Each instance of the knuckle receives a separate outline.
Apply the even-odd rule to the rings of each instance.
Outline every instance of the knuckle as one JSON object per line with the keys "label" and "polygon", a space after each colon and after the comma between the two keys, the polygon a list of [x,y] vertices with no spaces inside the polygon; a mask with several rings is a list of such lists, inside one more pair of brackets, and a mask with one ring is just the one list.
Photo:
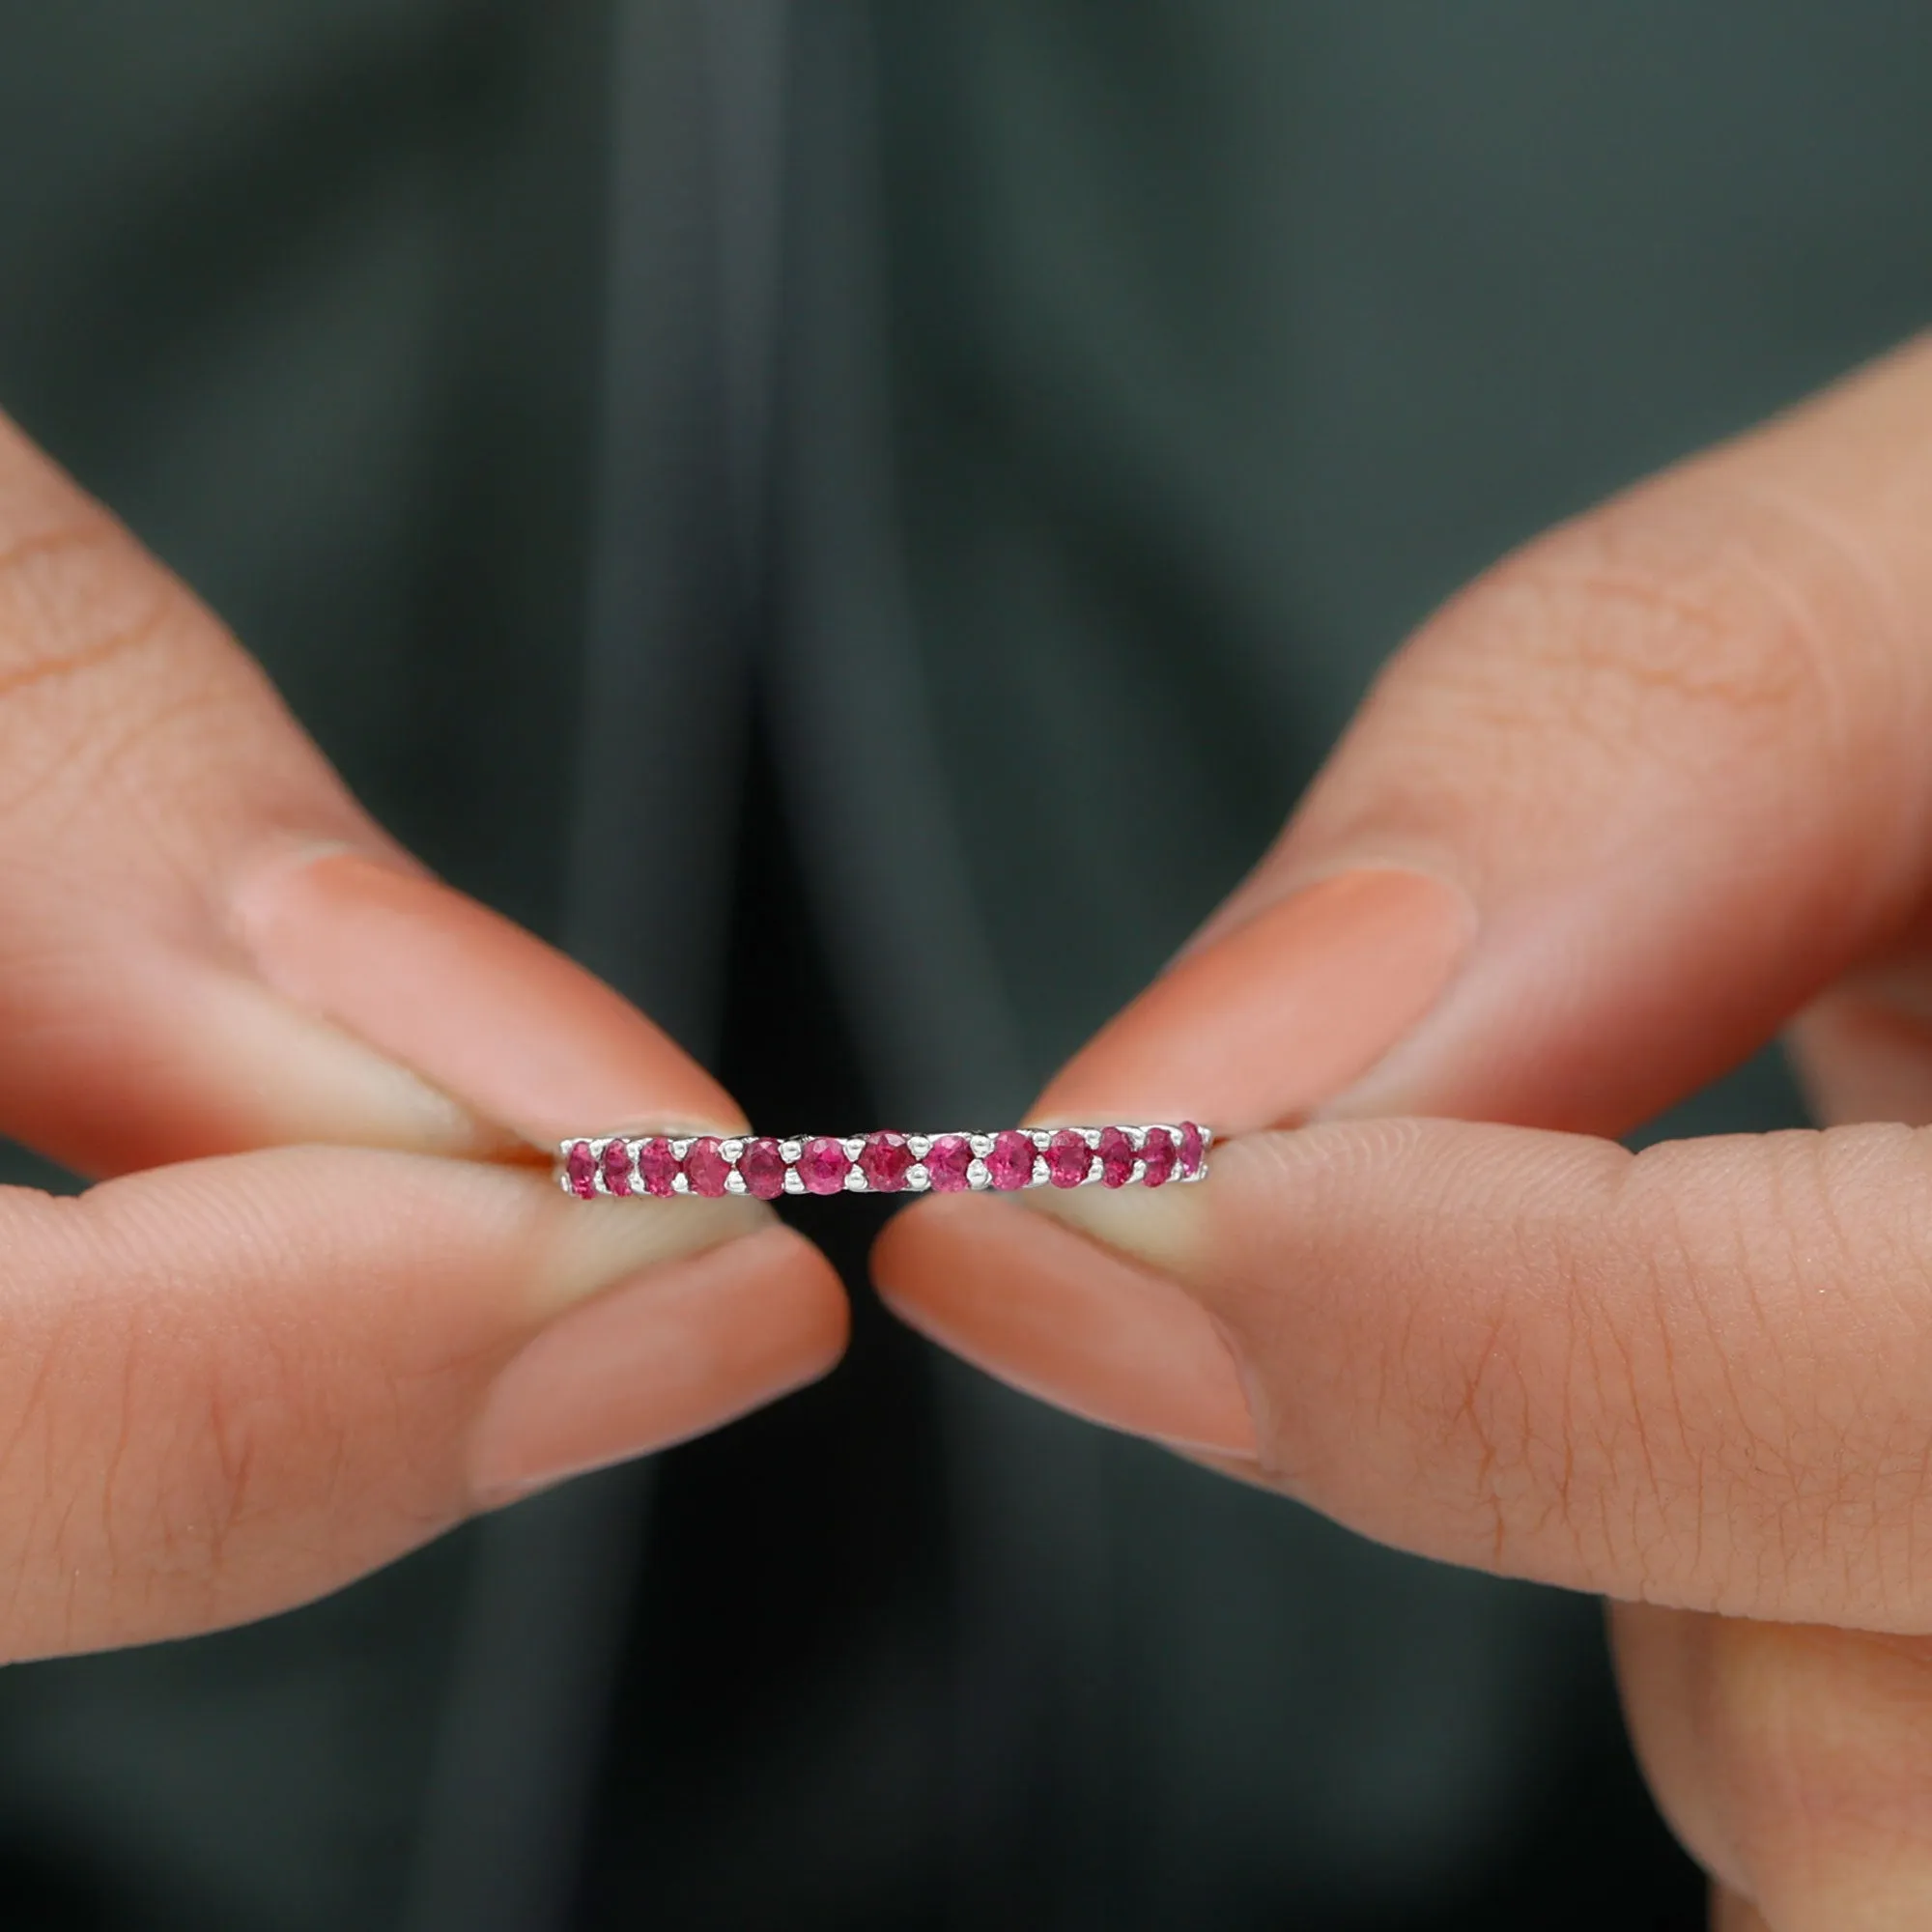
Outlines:
{"label": "knuckle", "polygon": [[322,1482],[345,1451],[342,1438],[305,1399],[299,1371],[257,1340],[212,1354],[186,1353],[156,1320],[140,1323],[110,1350],[93,1334],[68,1351],[84,1369],[84,1385],[69,1376],[45,1378],[45,1436],[67,1447],[41,1469],[46,1536],[43,1561],[95,1580],[92,1614],[137,1614],[163,1627],[210,1621],[277,1515],[288,1511],[290,1477]]}
{"label": "knuckle", "polygon": [[1659,1525],[1653,1543],[1628,1550],[1627,1571],[1647,1593],[1746,1615],[1833,1615],[1906,1627],[1924,1617],[1928,1496],[1921,1392],[1932,1367],[1932,1321],[1897,1285],[1918,1281],[1923,1266],[1897,1235],[1898,1127],[1665,1145],[1632,1161],[1615,1206],[1615,1249],[1626,1258],[1617,1289],[1589,1319],[1615,1329],[1628,1384],[1602,1383],[1593,1394],[1622,1429],[1615,1463]]}
{"label": "knuckle", "polygon": [[66,514],[0,536],[0,698],[10,697],[58,676],[99,664],[158,633],[170,599],[166,575],[130,555],[131,543],[103,513],[83,504],[66,505]]}
{"label": "knuckle", "polygon": [[1684,1505],[1698,1484],[1685,1419],[1677,1406],[1668,1334],[1634,1320],[1619,1296],[1605,1293],[1595,1268],[1574,1254],[1545,1253],[1528,1260],[1524,1275],[1539,1285],[1534,1296],[1507,1296],[1518,1308],[1463,1344],[1446,1421],[1469,1480],[1468,1504],[1486,1528],[1489,1560],[1506,1572],[1549,1576],[1577,1587],[1645,1595],[1653,1579],[1679,1578],[1695,1556],[1696,1519]]}
{"label": "knuckle", "polygon": [[1417,1268],[1412,1300],[1394,1342],[1401,1406],[1421,1421],[1416,1459],[1430,1481],[1431,1504],[1456,1524],[1466,1558],[1509,1574],[1536,1575],[1582,1587],[1601,1587],[1614,1571],[1624,1541],[1612,1517],[1605,1468],[1623,1453],[1612,1417],[1630,1412],[1627,1400],[1604,1398],[1603,1382],[1624,1373],[1614,1339],[1599,1332],[1587,1306],[1587,1285],[1547,1230],[1519,1221],[1504,1225],[1484,1248],[1468,1294],[1445,1294],[1427,1270]]}
{"label": "knuckle", "polygon": [[1418,639],[1418,663],[1431,680],[1452,679],[1464,711],[1531,737],[1554,727],[1578,746],[1614,758],[1722,766],[1775,748],[1783,765],[1805,758],[1842,768],[1897,726],[1898,704],[1918,655],[1906,646],[1892,588],[1879,563],[1834,528],[1741,490],[1677,480],[1660,500],[1655,490],[1556,530],[1504,560],[1451,604]]}
{"label": "knuckle", "polygon": [[[202,734],[236,686],[236,652],[217,624],[103,512],[77,497],[64,497],[0,529],[0,816],[15,819],[31,806],[58,815],[91,793],[104,772],[115,771],[137,789],[169,785],[198,762],[186,741]],[[184,745],[178,759],[161,749],[173,741]]]}
{"label": "knuckle", "polygon": [[158,1451],[118,1490],[112,1504],[146,1540],[149,1566],[186,1593],[208,1592],[212,1601],[283,1594],[276,1579],[297,1577],[299,1591],[360,1568],[450,1520],[449,1483],[440,1447],[452,1400],[430,1377],[412,1381],[319,1338],[259,1325],[186,1365],[165,1357],[156,1366],[142,1433]]}
{"label": "knuckle", "polygon": [[410,1480],[395,1434],[342,1396],[324,1349],[263,1324],[225,1321],[214,1334],[194,1320],[198,1289],[152,1269],[110,1280],[79,1233],[85,1199],[7,1212],[6,1225],[37,1235],[41,1262],[13,1272],[9,1356],[0,1369],[0,1548],[11,1583],[0,1599],[0,1656],[30,1655],[179,1634],[282,1605],[371,1561],[356,1544],[385,1486]]}
{"label": "knuckle", "polygon": [[1750,1614],[1777,1608],[1809,1584],[1857,1452],[1846,1418],[1822,1398],[1820,1345],[1806,1310],[1842,1278],[1826,1217],[1793,1210],[1816,1192],[1817,1136],[1797,1135],[1752,1142],[1664,1145],[1633,1160],[1615,1207],[1615,1241],[1625,1271],[1606,1316],[1630,1337],[1636,1372],[1622,1398],[1629,1435],[1645,1448],[1642,1463],[1628,1467],[1660,1523],[1671,1525],[1634,1574],[1644,1593]]}
{"label": "knuckle", "polygon": [[[1835,1136],[1796,1134],[1764,1140],[1672,1144],[1636,1156],[1579,1151],[1560,1213],[1485,1216],[1473,1195],[1462,1207],[1489,1228],[1453,1285],[1419,1264],[1389,1334],[1395,1405],[1418,1419],[1417,1473],[1472,1561],[1623,1596],[1704,1605],[1734,1614],[1827,1614],[1834,1607],[1907,1628],[1928,1599],[1922,1553],[1932,1543],[1920,1391],[1932,1370],[1932,1321],[1886,1288],[1918,1275],[1854,1185],[1881,1186],[1895,1217],[1897,1189],[1879,1179],[1896,1165]],[[1863,1326],[1880,1360],[1858,1377],[1847,1375],[1847,1340]]]}
{"label": "knuckle", "polygon": [[244,1350],[231,1351],[213,1364],[210,1378],[176,1407],[170,1390],[156,1390],[156,1427],[168,1436],[167,1453],[156,1458],[153,1483],[136,1486],[130,1498],[134,1514],[154,1524],[155,1562],[163,1570],[191,1579],[220,1576],[253,1537],[293,1500],[285,1492],[289,1473],[297,1469],[325,1486],[340,1468],[346,1446],[341,1434],[309,1398],[300,1370],[265,1336],[255,1336]]}

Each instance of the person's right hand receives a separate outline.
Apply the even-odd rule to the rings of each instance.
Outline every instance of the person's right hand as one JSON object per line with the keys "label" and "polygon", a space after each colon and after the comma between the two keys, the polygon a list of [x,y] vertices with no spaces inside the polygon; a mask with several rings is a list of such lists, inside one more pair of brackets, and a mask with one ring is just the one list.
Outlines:
{"label": "person's right hand", "polygon": [[[1060,1073],[1037,1121],[1202,1119],[1233,1134],[1203,1186],[931,1197],[891,1224],[876,1254],[881,1288],[916,1325],[1001,1376],[1092,1417],[1180,1445],[1392,1543],[1441,1558],[1610,1595],[1625,1700],[1652,1786],[1685,1842],[1722,1885],[1725,1932],[1921,1932],[1932,1923],[1932,341],[1918,342],[1765,428],[1654,479],[1529,546],[1446,606],[1391,664],[1282,839],[1179,962]],[[1825,1131],[1677,1143],[1632,1155],[1608,1141],[1706,1082],[1791,1021]]]}
{"label": "person's right hand", "polygon": [[176,1635],[270,1612],[345,1582],[482,1506],[710,1427],[825,1371],[842,1349],[846,1305],[823,1259],[752,1201],[573,1203],[554,1186],[538,1151],[570,1131],[743,1125],[729,1098],[641,1015],[555,952],[429,877],[363,814],[244,654],[169,575],[12,429],[0,423],[0,1130],[89,1176],[119,1176],[71,1200],[0,1188],[0,1544],[9,1583],[0,1610],[0,1661]]}

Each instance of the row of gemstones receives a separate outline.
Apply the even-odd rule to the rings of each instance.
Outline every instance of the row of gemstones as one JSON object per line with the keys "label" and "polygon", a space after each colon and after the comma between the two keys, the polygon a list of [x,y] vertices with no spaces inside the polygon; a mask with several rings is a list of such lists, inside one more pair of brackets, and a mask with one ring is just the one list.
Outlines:
{"label": "row of gemstones", "polygon": [[992,1135],[957,1133],[930,1137],[885,1131],[856,1137],[642,1139],[577,1140],[561,1148],[560,1185],[578,1197],[748,1194],[769,1201],[783,1193],[960,1191],[989,1187],[1006,1192],[1044,1183],[1066,1189],[1095,1180],[1116,1189],[1136,1180],[1148,1187],[1201,1178],[1210,1135],[1191,1122],[1170,1126],[1008,1130]]}

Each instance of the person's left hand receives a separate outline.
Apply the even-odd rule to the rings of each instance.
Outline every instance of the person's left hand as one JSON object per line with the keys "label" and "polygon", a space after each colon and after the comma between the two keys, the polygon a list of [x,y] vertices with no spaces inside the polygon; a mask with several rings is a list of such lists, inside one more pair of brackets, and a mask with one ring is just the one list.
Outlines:
{"label": "person's left hand", "polygon": [[551,1179],[549,1151],[567,1133],[746,1131],[735,1102],[641,1012],[539,938],[433,877],[363,811],[221,623],[24,439],[0,419],[0,1132],[100,1182],[73,1199],[0,1185],[0,1661],[186,1635],[290,1607],[396,1557],[462,1520],[583,1470],[695,1435],[825,1373],[843,1349],[846,1299],[824,1257],[753,1199],[567,1201]]}
{"label": "person's left hand", "polygon": [[[1062,1073],[1036,1111],[1039,1122],[1196,1118],[1233,1134],[1202,1186],[930,1199],[892,1224],[875,1258],[882,1292],[918,1327],[1022,1388],[1297,1496],[1371,1535],[1429,1555],[1613,1597],[1621,1676],[1645,1770],[1680,1835],[1724,1888],[1723,1924],[1815,1932],[1932,1925],[1932,349],[1921,344],[1753,437],[1671,473],[1529,548],[1442,611],[1394,664],[1275,852],[1171,970]],[[1607,1141],[1706,1082],[1800,1013],[1800,1056],[1825,1117],[1892,1124],[1664,1146],[1634,1157]]]}

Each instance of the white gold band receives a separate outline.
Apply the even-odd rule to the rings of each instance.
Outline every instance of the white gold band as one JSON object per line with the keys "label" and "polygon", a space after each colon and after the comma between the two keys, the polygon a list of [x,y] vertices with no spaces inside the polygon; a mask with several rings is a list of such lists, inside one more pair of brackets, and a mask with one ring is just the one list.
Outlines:
{"label": "white gold band", "polygon": [[1029,1187],[1120,1186],[1196,1182],[1205,1177],[1213,1133],[1192,1122],[1132,1125],[1012,1128],[991,1133],[903,1134],[888,1130],[854,1136],[751,1137],[606,1136],[574,1138],[559,1144],[556,1173],[560,1188],[577,1198],[641,1197],[809,1194],[1017,1191]]}

